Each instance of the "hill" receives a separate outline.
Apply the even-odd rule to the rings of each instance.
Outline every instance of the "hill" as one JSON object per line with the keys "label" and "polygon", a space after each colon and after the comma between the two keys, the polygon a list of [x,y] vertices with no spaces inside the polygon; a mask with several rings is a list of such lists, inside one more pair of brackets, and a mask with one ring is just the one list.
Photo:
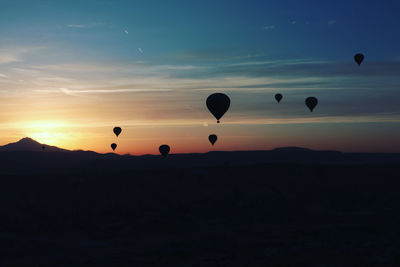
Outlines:
{"label": "hill", "polygon": [[3,146],[0,146],[0,151],[34,151],[39,152],[37,151],[44,152],[67,152],[70,150],[63,149],[45,144],[42,144],[28,137],[26,137],[14,143],[10,143]]}
{"label": "hill", "polygon": [[400,203],[398,171],[400,154],[378,154],[344,153],[336,151],[316,151],[300,148],[280,148],[270,151],[217,151],[201,154],[174,154],[164,157],[158,155],[124,156],[113,154],[101,154],[89,151],[38,152],[36,143],[26,139],[23,143],[33,144],[33,151],[27,151],[31,146],[22,145],[23,151],[0,151],[0,230],[1,266],[151,266],[338,266],[342,267],[363,266],[400,266],[398,252],[400,248]]}
{"label": "hill", "polygon": [[65,172],[72,173],[84,170],[92,171],[111,170],[120,171],[142,169],[185,168],[215,166],[243,166],[261,164],[326,164],[330,165],[359,164],[400,164],[400,154],[356,153],[344,153],[337,151],[317,151],[304,148],[291,147],[287,148],[278,148],[268,151],[213,151],[201,154],[197,153],[187,154],[172,154],[165,158],[158,155],[145,155],[141,156],[121,155],[112,153],[102,154],[91,151],[71,151],[56,147],[41,144],[29,138],[24,138],[17,142],[0,147],[0,161],[4,164],[3,173],[30,173],[54,173]]}

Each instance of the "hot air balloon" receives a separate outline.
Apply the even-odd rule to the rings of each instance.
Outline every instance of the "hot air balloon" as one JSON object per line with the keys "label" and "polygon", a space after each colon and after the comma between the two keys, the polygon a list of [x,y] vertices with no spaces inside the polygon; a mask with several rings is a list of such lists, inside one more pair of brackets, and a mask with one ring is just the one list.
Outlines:
{"label": "hot air balloon", "polygon": [[220,119],[226,112],[229,109],[230,105],[230,100],[228,96],[222,93],[215,93],[213,94],[212,94],[207,98],[206,103],[207,107],[217,120],[217,123],[220,123]]}
{"label": "hot air balloon", "polygon": [[161,153],[161,155],[166,157],[170,151],[170,147],[168,145],[164,144],[165,145],[161,145],[159,148],[159,152]]}
{"label": "hot air balloon", "polygon": [[209,140],[212,145],[213,146],[217,140],[218,139],[217,136],[218,135],[213,134],[209,135],[208,140],[209,138]]}
{"label": "hot air balloon", "polygon": [[117,147],[117,144],[113,143],[112,142],[111,147],[114,152]]}
{"label": "hot air balloon", "polygon": [[113,131],[117,137],[118,137],[122,130],[120,127],[114,127]]}
{"label": "hot air balloon", "polygon": [[45,150],[46,147],[44,146],[42,146],[42,150]]}
{"label": "hot air balloon", "polygon": [[275,93],[275,98],[277,101],[279,103],[283,97],[282,94],[278,93],[276,95]]}
{"label": "hot air balloon", "polygon": [[364,55],[360,53],[359,53],[355,55],[354,58],[354,59],[359,66],[360,66],[364,59]]}
{"label": "hot air balloon", "polygon": [[318,102],[317,98],[313,97],[308,97],[307,99],[306,97],[305,103],[306,105],[310,110],[312,112],[314,108],[315,108],[318,103]]}

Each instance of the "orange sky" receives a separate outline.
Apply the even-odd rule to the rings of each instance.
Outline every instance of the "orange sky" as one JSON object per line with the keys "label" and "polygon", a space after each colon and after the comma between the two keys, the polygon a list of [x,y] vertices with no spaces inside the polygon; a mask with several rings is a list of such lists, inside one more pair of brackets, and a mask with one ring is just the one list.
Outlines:
{"label": "orange sky", "polygon": [[[18,141],[22,137],[30,137],[42,143],[72,150],[77,149],[92,150],[103,153],[111,151],[110,144],[114,142],[118,145],[116,152],[122,154],[158,154],[158,146],[165,143],[171,145],[171,153],[206,152],[210,150],[252,150],[271,149],[283,146],[299,146],[317,149],[329,149],[346,151],[375,152],[400,152],[399,138],[395,135],[400,129],[396,115],[389,114],[376,116],[372,114],[358,115],[335,115],[330,105],[325,105],[329,98],[320,98],[321,103],[312,114],[304,107],[303,98],[295,95],[291,98],[289,90],[283,92],[285,97],[279,105],[273,98],[274,88],[268,88],[249,90],[245,93],[231,89],[220,89],[231,97],[231,107],[222,119],[222,124],[216,124],[215,119],[206,108],[205,101],[208,95],[216,91],[212,89],[186,90],[185,86],[198,86],[202,81],[185,79],[179,80],[164,78],[146,78],[130,79],[133,89],[120,90],[116,85],[105,85],[100,89],[80,89],[70,90],[60,86],[65,86],[66,81],[58,77],[47,77],[48,73],[40,71],[31,73],[18,70],[21,80],[20,84],[13,80],[9,85],[0,95],[0,125],[1,129],[0,144]],[[233,77],[227,80],[223,78],[208,82],[216,86],[220,83],[232,86],[245,83],[256,84],[269,82],[269,79]],[[87,86],[95,88],[100,88],[99,82],[83,79],[71,82],[70,87],[78,88]],[[210,146],[207,138],[209,134],[217,134],[219,139],[214,147]],[[117,139],[112,131],[114,126],[119,126],[124,130]],[[7,83],[8,79],[3,79],[3,84]],[[83,86],[86,82],[92,84]]]}
{"label": "orange sky", "polygon": [[[174,122],[162,121],[153,121],[153,124],[144,121],[105,125],[95,121],[86,124],[74,124],[67,119],[63,120],[31,120],[17,121],[4,127],[0,141],[3,144],[16,141],[21,138],[27,136],[43,143],[73,150],[77,149],[92,150],[103,153],[111,152],[110,144],[114,142],[119,145],[115,153],[124,154],[130,153],[135,155],[148,154],[158,154],[158,146],[165,143],[170,145],[172,153],[206,152],[212,150],[254,150],[271,149],[283,146],[300,146],[315,149],[327,149],[358,152],[395,152],[400,151],[400,142],[388,143],[383,140],[397,140],[396,132],[400,130],[398,124],[391,125],[393,131],[384,133],[380,130],[380,123],[327,123],[277,124],[273,120],[270,124],[267,120],[262,125],[260,121],[241,123],[229,118],[229,113],[225,115],[227,119],[218,124],[211,118],[202,120]],[[217,134],[219,139],[213,148],[206,137],[213,133]],[[117,139],[112,131],[113,127],[118,125],[122,127],[122,132]],[[370,140],[382,140],[372,142]]]}

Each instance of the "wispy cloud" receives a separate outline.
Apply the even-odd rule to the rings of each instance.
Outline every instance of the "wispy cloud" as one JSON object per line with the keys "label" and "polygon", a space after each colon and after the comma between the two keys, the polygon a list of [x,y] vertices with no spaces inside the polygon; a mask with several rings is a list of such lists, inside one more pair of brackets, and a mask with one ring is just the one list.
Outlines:
{"label": "wispy cloud", "polygon": [[124,33],[128,35],[129,34],[128,30],[124,30]]}
{"label": "wispy cloud", "polygon": [[330,20],[329,22],[328,20],[328,25],[331,25],[336,24],[337,21],[335,20]]}
{"label": "wispy cloud", "polygon": [[9,54],[5,52],[1,52],[0,50],[0,64],[5,64],[9,63],[16,62],[20,61],[20,57],[18,55],[14,54]]}
{"label": "wispy cloud", "polygon": [[99,26],[101,26],[105,25],[105,23],[99,22],[92,22],[94,23],[81,24],[73,23],[65,25],[70,28],[91,28]]}
{"label": "wispy cloud", "polygon": [[[131,89],[96,89],[86,90],[62,88],[59,88],[60,91],[68,95],[71,95],[76,96],[80,94],[104,94],[125,93],[133,93],[154,92],[170,92],[174,90],[169,89],[135,89],[137,88]],[[44,91],[36,90],[39,92],[50,92],[50,91]],[[55,91],[51,91],[53,94],[54,92]]]}
{"label": "wispy cloud", "polygon": [[67,27],[74,28],[88,28],[89,26],[88,25],[80,24],[68,24]]}
{"label": "wispy cloud", "polygon": [[241,50],[229,49],[198,49],[200,50],[183,51],[185,52],[175,55],[174,54],[174,58],[181,60],[185,60],[206,62],[217,62],[221,63],[223,61],[239,61],[248,59],[253,58],[263,58],[265,55],[262,53],[252,53],[245,51]]}
{"label": "wispy cloud", "polygon": [[22,61],[23,56],[28,53],[34,51],[41,48],[37,47],[0,47],[0,64],[5,64]]}
{"label": "wispy cloud", "polygon": [[20,75],[35,75],[40,73],[36,70],[30,68],[26,68],[14,67],[15,68],[10,68],[11,71]]}
{"label": "wispy cloud", "polygon": [[330,63],[327,61],[318,60],[306,59],[284,59],[280,60],[268,60],[248,61],[243,61],[235,63],[222,64],[224,65],[222,66],[249,66],[259,65],[280,66],[287,65],[308,64],[315,64]]}
{"label": "wispy cloud", "polygon": [[274,25],[267,25],[262,28],[265,30],[275,30],[276,28],[276,26]]}
{"label": "wispy cloud", "polygon": [[240,119],[233,121],[228,122],[224,122],[224,124],[237,125],[262,125],[299,124],[305,124],[324,123],[322,124],[331,123],[356,123],[379,122],[400,122],[400,119],[396,116],[377,117],[375,116],[315,116],[317,117],[301,118],[256,118]]}
{"label": "wispy cloud", "polygon": [[163,72],[165,76],[165,71],[182,71],[193,70],[202,68],[201,66],[189,65],[177,65],[163,64],[155,65],[147,64],[143,61],[139,61],[132,64],[119,64],[101,63],[103,62],[95,63],[86,63],[64,64],[38,65],[31,66],[31,69],[50,72],[77,73],[113,73],[126,74],[133,73],[141,75],[141,74],[146,75],[144,74],[154,75]]}
{"label": "wispy cloud", "polygon": [[[62,98],[66,95],[75,96],[74,102],[94,102],[104,98],[105,103],[112,101],[126,103],[121,105],[132,113],[137,113],[144,118],[156,118],[162,120],[161,117],[176,118],[183,102],[195,108],[185,112],[185,118],[194,117],[204,122],[204,118],[198,115],[203,108],[203,101],[208,94],[215,91],[225,92],[232,97],[232,119],[241,120],[244,113],[251,119],[266,117],[294,118],[298,115],[309,116],[309,112],[304,105],[304,97],[311,95],[319,97],[318,115],[322,117],[341,117],[362,116],[367,120],[374,116],[378,118],[395,117],[398,113],[399,102],[396,97],[397,80],[400,62],[370,62],[360,68],[352,62],[331,62],[309,59],[295,59],[269,60],[265,58],[242,57],[231,61],[223,61],[218,64],[169,65],[142,63],[116,64],[99,63],[40,65],[30,66],[24,63],[12,68],[5,66],[0,69],[0,73],[9,78],[0,80],[2,87],[10,91],[9,95],[17,97],[22,95],[26,98],[32,97],[44,99]],[[285,97],[285,102],[278,106],[287,108],[278,110],[274,103],[273,94],[280,91]],[[149,100],[152,104],[152,114],[142,114],[142,110],[148,110]],[[375,101],[380,101],[386,105],[375,105]]]}
{"label": "wispy cloud", "polygon": [[143,49],[139,47],[138,50],[139,52],[143,54]]}

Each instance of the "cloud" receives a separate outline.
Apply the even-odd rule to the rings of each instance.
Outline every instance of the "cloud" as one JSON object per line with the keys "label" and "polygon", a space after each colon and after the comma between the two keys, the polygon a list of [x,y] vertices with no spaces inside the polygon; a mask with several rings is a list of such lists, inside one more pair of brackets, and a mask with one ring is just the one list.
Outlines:
{"label": "cloud", "polygon": [[55,73],[67,73],[70,75],[75,74],[90,73],[94,74],[99,73],[117,74],[121,75],[124,74],[149,75],[153,76],[157,74],[162,75],[168,74],[168,72],[189,71],[202,68],[201,66],[189,65],[172,65],[168,64],[152,65],[142,61],[138,61],[130,64],[113,64],[100,62],[86,63],[64,64],[38,65],[31,66],[31,69]]}
{"label": "cloud", "polygon": [[0,47],[0,64],[6,64],[11,63],[18,62],[22,61],[22,57],[26,54],[41,48],[37,47],[24,47],[20,46],[22,47]]}
{"label": "cloud", "polygon": [[261,53],[250,53],[244,50],[230,49],[199,49],[197,50],[185,51],[181,53],[173,56],[175,59],[187,61],[192,61],[194,60],[203,62],[207,62],[207,61],[211,62],[232,61],[239,61],[247,59],[260,58],[264,57],[265,55]]}
{"label": "cloud", "polygon": [[89,26],[88,25],[80,24],[68,24],[67,27],[74,28],[88,28]]}
{"label": "cloud", "polygon": [[[66,94],[70,95],[89,94],[102,94],[123,93],[133,93],[154,92],[170,92],[174,90],[168,89],[136,89],[138,88],[130,89],[86,89],[88,90],[82,89],[76,89],[72,90],[67,88],[59,88],[60,91]],[[48,93],[50,92],[54,93],[56,91],[49,91],[37,90],[37,92],[44,92]]]}
{"label": "cloud", "polygon": [[0,64],[5,64],[9,63],[16,62],[20,61],[20,57],[18,55],[12,54],[2,53],[0,50]]}
{"label": "cloud", "polygon": [[128,30],[124,30],[124,33],[128,35],[129,34]]}
{"label": "cloud", "polygon": [[36,70],[29,68],[18,68],[14,67],[16,68],[11,68],[10,70],[20,75],[37,75],[39,72]]}
{"label": "cloud", "polygon": [[138,51],[143,54],[143,49],[142,48],[138,48]]}
{"label": "cloud", "polygon": [[319,64],[330,63],[327,61],[318,60],[306,59],[283,59],[279,60],[273,60],[243,61],[235,63],[221,64],[224,66],[250,66],[261,65],[278,66],[288,65],[309,64]]}
{"label": "cloud", "polygon": [[[168,101],[163,111],[164,104],[151,113],[142,115],[157,118],[175,118],[174,112],[178,112],[184,102],[194,108],[187,111],[184,117],[194,116],[201,124],[205,119],[199,115],[203,107],[203,100],[214,90],[228,93],[234,104],[231,111],[235,120],[241,120],[244,113],[250,119],[265,118],[293,118],[311,115],[304,105],[304,97],[311,95],[316,96],[320,101],[317,114],[321,117],[353,117],[360,116],[369,119],[373,116],[385,118],[398,116],[400,101],[397,96],[398,78],[400,74],[400,62],[369,62],[360,68],[350,59],[346,62],[333,62],[309,59],[295,59],[269,60],[265,57],[249,57],[237,55],[236,60],[222,61],[218,63],[178,65],[139,63],[122,64],[94,63],[42,65],[29,66],[23,63],[11,68],[7,66],[0,68],[0,73],[9,78],[0,80],[3,88],[7,88],[10,95],[29,97],[62,98],[64,94],[79,97],[76,101],[90,101],[96,99],[134,103],[138,107],[125,107],[133,112],[147,109],[146,103],[151,100],[152,106]],[[274,104],[273,94],[280,91],[284,96],[285,102],[277,108]],[[137,93],[134,97],[128,96]]]}
{"label": "cloud", "polygon": [[94,23],[84,24],[67,24],[66,26],[70,28],[91,28],[99,26],[105,25],[105,23],[99,22],[92,22]]}
{"label": "cloud", "polygon": [[[376,77],[382,77],[382,78],[390,76],[396,80],[396,75],[400,75],[400,62],[374,62],[364,66],[361,72],[354,68],[356,64],[350,60],[347,62],[331,62],[315,60],[283,60],[281,61],[262,61],[246,62],[244,61],[236,63],[223,65],[219,65],[212,69],[197,72],[197,77],[209,77],[232,76],[261,77],[313,77],[328,78],[331,80],[341,78],[343,82],[346,77],[350,78],[361,77],[369,78]],[[387,79],[382,82],[387,82],[391,80]]]}
{"label": "cloud", "polygon": [[294,25],[297,24],[297,21],[294,20],[290,23]]}
{"label": "cloud", "polygon": [[352,62],[329,62],[318,60],[306,59],[288,60],[254,60],[248,61],[242,60],[235,63],[231,63],[192,65],[154,65],[142,63],[138,64],[102,64],[98,63],[46,65],[7,69],[9,72],[0,72],[10,78],[7,82],[17,84],[22,84],[11,78],[24,79],[27,88],[45,90],[55,88],[73,88],[85,91],[76,93],[108,93],[117,92],[121,93],[138,92],[145,90],[153,91],[176,90],[210,91],[215,89],[236,92],[266,92],[277,89],[282,90],[330,90],[340,88],[344,90],[350,88],[354,90],[358,89],[394,87],[397,83],[397,77],[400,73],[400,62],[373,62],[363,67],[362,71],[355,72]]}
{"label": "cloud", "polygon": [[377,123],[386,122],[400,122],[400,119],[397,117],[389,116],[385,117],[367,116],[318,116],[310,118],[301,118],[297,117],[291,118],[262,118],[250,117],[247,119],[244,118],[229,122],[224,121],[224,124],[235,125],[277,125],[300,124],[312,124],[319,123],[323,124],[330,123],[360,123],[379,122]]}
{"label": "cloud", "polygon": [[274,25],[266,25],[268,26],[264,26],[263,29],[266,30],[275,30],[276,28],[276,26]]}
{"label": "cloud", "polygon": [[335,20],[330,20],[329,22],[328,20],[328,25],[331,25],[336,24],[337,21]]}

